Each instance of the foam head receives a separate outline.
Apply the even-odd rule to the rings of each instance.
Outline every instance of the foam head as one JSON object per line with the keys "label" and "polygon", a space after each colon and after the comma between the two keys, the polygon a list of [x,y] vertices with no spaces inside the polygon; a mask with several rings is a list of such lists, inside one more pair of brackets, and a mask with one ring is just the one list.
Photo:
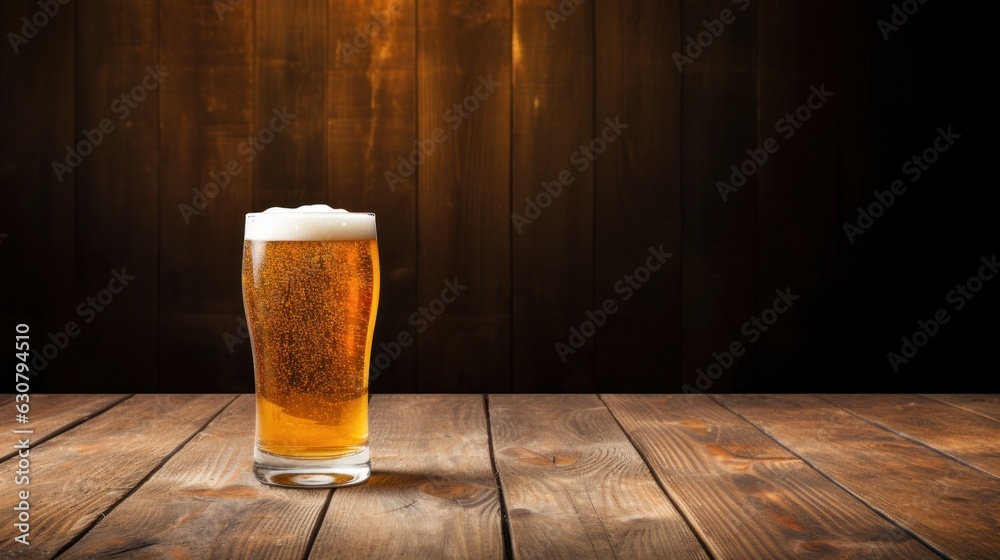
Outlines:
{"label": "foam head", "polygon": [[270,208],[260,213],[250,213],[246,215],[245,239],[250,240],[283,241],[348,241],[376,239],[376,222],[374,213],[350,212],[320,204],[303,206],[294,209],[276,207]]}

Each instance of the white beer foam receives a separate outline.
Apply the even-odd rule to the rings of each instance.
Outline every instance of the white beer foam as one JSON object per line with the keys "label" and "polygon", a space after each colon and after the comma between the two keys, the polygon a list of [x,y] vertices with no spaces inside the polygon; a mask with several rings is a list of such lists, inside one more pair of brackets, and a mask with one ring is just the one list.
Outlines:
{"label": "white beer foam", "polygon": [[259,213],[246,214],[245,239],[250,240],[283,241],[344,241],[376,239],[376,222],[374,213],[352,212],[342,209],[334,209],[322,204],[291,208],[273,207]]}

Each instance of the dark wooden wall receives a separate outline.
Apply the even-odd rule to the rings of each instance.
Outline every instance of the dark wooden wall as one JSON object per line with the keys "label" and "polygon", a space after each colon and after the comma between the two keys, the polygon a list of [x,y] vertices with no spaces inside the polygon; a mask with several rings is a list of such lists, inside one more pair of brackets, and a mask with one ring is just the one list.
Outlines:
{"label": "dark wooden wall", "polygon": [[[327,0],[80,0],[61,7],[26,44],[0,47],[0,122],[4,122],[0,254],[5,325],[29,322],[37,349],[60,340],[67,320],[81,328],[41,371],[35,385],[53,391],[251,391],[251,349],[241,336],[240,251],[245,212],[319,202],[377,213],[383,284],[375,341],[388,343],[405,330],[416,337],[372,383],[375,391],[679,391],[734,341],[747,341],[740,326],[771,303],[776,288],[789,288],[802,298],[708,390],[902,390],[922,372],[977,362],[995,335],[996,295],[986,294],[902,376],[888,367],[884,354],[940,303],[949,286],[973,273],[978,257],[996,251],[994,222],[975,192],[979,117],[958,92],[978,90],[964,66],[982,38],[960,26],[969,14],[932,0],[886,41],[875,22],[893,12],[891,2],[846,1],[818,5],[770,0],[497,0],[439,2]],[[961,145],[865,236],[850,244],[841,226],[900,174],[900,165],[950,123],[965,133]],[[751,151],[775,135],[782,147],[725,202],[716,187]],[[564,364],[554,348],[610,297],[619,309]],[[106,117],[116,128],[71,172],[58,179],[51,166]],[[824,85],[835,95],[786,141],[774,131],[775,123]],[[454,279],[469,288],[418,335],[408,318]],[[566,170],[572,180],[532,224],[517,228],[510,217]],[[614,287],[660,247],[673,255],[627,302]],[[736,20],[679,71],[672,57],[728,9]],[[390,189],[385,176],[424,139],[448,135],[410,176]],[[99,314],[82,315],[77,306],[103,289],[121,266],[136,278]],[[570,154],[603,132],[606,118],[629,125],[585,170]],[[295,118],[249,162],[239,146],[285,108]],[[232,161],[239,169],[203,210],[185,218],[179,209]],[[162,82],[121,121],[112,102],[142,82],[150,67],[162,70]],[[36,0],[7,0],[0,7],[2,30],[17,32],[39,8]],[[447,112],[475,92],[482,78],[500,83],[455,130]],[[353,42],[375,9],[386,19],[368,45]],[[980,387],[967,378],[938,378],[952,390]]]}

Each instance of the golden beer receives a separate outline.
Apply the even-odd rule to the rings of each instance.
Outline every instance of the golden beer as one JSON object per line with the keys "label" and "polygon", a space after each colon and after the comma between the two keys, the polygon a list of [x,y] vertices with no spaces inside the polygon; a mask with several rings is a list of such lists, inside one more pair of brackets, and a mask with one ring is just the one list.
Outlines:
{"label": "golden beer", "polygon": [[327,208],[305,207],[297,210],[273,211],[248,215],[242,267],[243,292],[254,362],[257,406],[255,472],[261,482],[289,486],[339,486],[363,481],[369,476],[368,431],[368,369],[379,291],[379,267],[374,215],[333,211]]}

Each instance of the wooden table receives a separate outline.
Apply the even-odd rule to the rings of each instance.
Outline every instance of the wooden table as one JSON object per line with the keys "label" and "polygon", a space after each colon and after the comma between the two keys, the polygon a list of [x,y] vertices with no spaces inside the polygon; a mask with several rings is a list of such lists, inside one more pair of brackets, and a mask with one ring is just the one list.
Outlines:
{"label": "wooden table", "polygon": [[[13,484],[19,468],[15,436],[8,429],[0,465],[0,557],[7,558],[427,558],[767,558],[790,557],[877,558],[1000,558],[1000,396],[944,395],[716,395],[375,395],[370,403],[374,476],[365,485],[335,490],[297,490],[261,486],[250,473],[254,417],[253,395],[31,395],[28,424],[16,424],[13,398],[2,398],[2,414],[11,429],[30,429],[30,485]],[[29,490],[30,546],[14,542],[19,490]]]}

